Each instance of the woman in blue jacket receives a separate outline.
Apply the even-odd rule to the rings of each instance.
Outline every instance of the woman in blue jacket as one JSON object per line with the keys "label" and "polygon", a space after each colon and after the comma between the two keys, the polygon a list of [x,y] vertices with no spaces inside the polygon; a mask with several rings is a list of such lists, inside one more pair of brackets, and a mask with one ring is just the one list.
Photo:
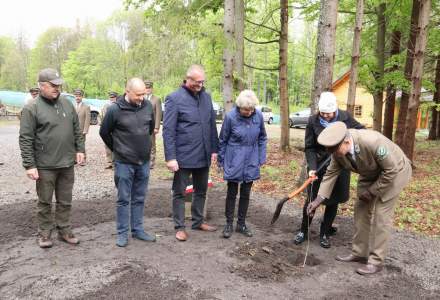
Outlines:
{"label": "woman in blue jacket", "polygon": [[235,205],[239,184],[240,186],[240,196],[238,208],[238,218],[236,231],[246,236],[251,237],[252,233],[245,223],[245,220],[248,208],[251,188],[254,181],[260,178],[260,168],[266,161],[266,151],[267,137],[262,113],[254,108],[259,103],[255,93],[250,90],[244,90],[238,96],[236,102],[236,107],[231,110],[225,117],[220,134],[220,143],[218,157],[218,161],[219,167],[223,168],[224,178],[227,182],[227,190],[225,214],[226,218],[226,223],[223,233],[224,238],[228,238],[232,235]]}

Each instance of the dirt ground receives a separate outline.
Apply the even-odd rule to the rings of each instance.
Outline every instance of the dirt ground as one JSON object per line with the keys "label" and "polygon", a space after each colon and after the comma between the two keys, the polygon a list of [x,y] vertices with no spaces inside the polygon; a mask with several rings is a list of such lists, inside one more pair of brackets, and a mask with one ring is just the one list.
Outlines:
{"label": "dirt ground", "polygon": [[335,222],[339,232],[332,239],[332,247],[328,249],[319,248],[318,221],[314,222],[305,266],[303,266],[307,245],[296,246],[292,243],[293,233],[297,231],[300,221],[300,208],[288,202],[275,226],[269,225],[277,199],[253,192],[247,220],[254,233],[254,237],[246,238],[236,233],[228,240],[221,238],[221,227],[224,223],[225,185],[216,181],[208,196],[208,221],[220,227],[217,232],[211,233],[189,230],[190,238],[185,243],[175,241],[171,215],[170,180],[165,180],[154,171],[151,176],[145,212],[145,227],[147,231],[156,233],[158,240],[155,244],[130,239],[127,248],[115,247],[115,192],[111,170],[104,170],[104,147],[97,134],[99,127],[93,125],[87,140],[88,165],[76,168],[72,222],[74,231],[82,241],[79,246],[70,246],[56,240],[53,248],[44,250],[36,245],[35,184],[24,176],[18,149],[18,127],[16,123],[8,123],[0,126],[0,188],[0,299],[303,299],[440,299],[440,241],[417,236],[406,232],[394,232],[384,272],[366,278],[355,273],[356,263],[341,263],[334,260],[335,255],[350,252],[353,224],[352,219],[338,216]]}

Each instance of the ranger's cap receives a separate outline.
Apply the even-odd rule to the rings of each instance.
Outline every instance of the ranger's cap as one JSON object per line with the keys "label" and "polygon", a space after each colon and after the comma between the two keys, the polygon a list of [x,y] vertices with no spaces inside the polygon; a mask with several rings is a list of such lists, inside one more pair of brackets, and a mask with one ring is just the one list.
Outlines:
{"label": "ranger's cap", "polygon": [[46,69],[41,70],[38,75],[38,82],[49,82],[55,85],[61,85],[65,82],[64,81],[60,76],[58,72],[54,69],[50,68],[46,68]]}
{"label": "ranger's cap", "polygon": [[31,93],[38,92],[41,90],[37,87],[33,87],[29,89],[30,94]]}
{"label": "ranger's cap", "polygon": [[78,88],[74,90],[73,93],[74,95],[78,95],[82,96],[84,95],[84,91],[82,89]]}
{"label": "ranger's cap", "polygon": [[110,98],[115,97],[119,96],[118,95],[118,93],[111,91],[112,92],[108,92],[110,93],[108,94]]}
{"label": "ranger's cap", "polygon": [[343,141],[345,137],[347,132],[347,129],[346,124],[340,121],[336,121],[338,122],[331,123],[331,125],[325,128],[318,137],[318,143],[327,148],[331,148],[337,146]]}
{"label": "ranger's cap", "polygon": [[149,80],[148,80],[144,82],[147,89],[148,88],[153,88],[153,82]]}

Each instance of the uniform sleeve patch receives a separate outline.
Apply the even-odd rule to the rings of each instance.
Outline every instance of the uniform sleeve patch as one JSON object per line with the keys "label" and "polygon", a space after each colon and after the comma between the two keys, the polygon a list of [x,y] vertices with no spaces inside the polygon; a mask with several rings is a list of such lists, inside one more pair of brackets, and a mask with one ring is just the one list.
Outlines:
{"label": "uniform sleeve patch", "polygon": [[386,159],[385,158],[388,154],[388,149],[384,146],[379,146],[376,151],[377,158],[380,160]]}

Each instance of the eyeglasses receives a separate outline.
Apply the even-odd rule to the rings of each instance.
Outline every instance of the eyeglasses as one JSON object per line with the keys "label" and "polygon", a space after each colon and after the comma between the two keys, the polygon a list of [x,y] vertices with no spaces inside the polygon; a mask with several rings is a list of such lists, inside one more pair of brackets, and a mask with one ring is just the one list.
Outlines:
{"label": "eyeglasses", "polygon": [[205,81],[206,80],[198,80],[200,81],[195,80],[191,77],[187,77],[192,81],[198,85],[204,85]]}

